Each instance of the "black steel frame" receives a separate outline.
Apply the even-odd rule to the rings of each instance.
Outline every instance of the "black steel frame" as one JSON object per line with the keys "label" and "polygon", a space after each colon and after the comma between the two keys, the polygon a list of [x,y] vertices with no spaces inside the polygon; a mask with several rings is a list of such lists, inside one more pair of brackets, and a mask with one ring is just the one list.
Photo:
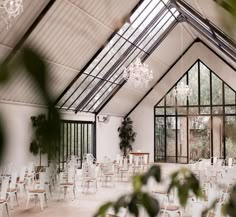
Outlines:
{"label": "black steel frame", "polygon": [[[143,53],[141,57],[142,61],[145,61],[148,57],[168,35],[177,24],[177,23],[185,21],[203,35],[225,54],[235,61],[236,52],[235,49],[235,41],[229,37],[208,20],[206,19],[183,0],[172,0],[167,3],[162,11],[159,15],[159,17],[168,11],[169,11],[176,20],[169,27],[149,49],[145,52],[145,47],[140,49],[139,43],[145,33],[150,30],[151,27],[155,22],[151,24],[143,31],[137,39],[137,41],[131,42],[120,34],[118,29],[110,36],[108,40],[98,51],[84,68],[80,72],[57,99],[56,104],[63,100],[59,107],[63,110],[65,104],[71,99],[73,94],[77,91],[88,77],[92,78],[91,82],[82,90],[79,93],[70,105],[64,108],[75,110],[76,114],[78,111],[91,112],[99,115],[101,111],[119,90],[123,87],[126,82],[125,80],[119,80],[123,73],[119,73],[118,77],[112,82],[108,80],[115,76],[117,71],[123,66],[128,66],[131,62],[127,63],[128,58],[137,50],[139,50],[139,54],[135,55],[137,56]],[[104,76],[98,77],[102,70],[102,68],[96,76],[91,76],[91,74],[99,63],[96,64],[89,73],[84,72],[97,57],[102,50],[112,39],[116,35],[130,43],[129,47],[120,57],[112,67],[108,70]],[[83,100],[77,105],[75,109],[72,107],[88,89],[90,84],[95,80],[93,79],[99,79],[98,83],[89,91],[84,96]],[[70,91],[70,94],[66,96],[66,99],[63,99],[66,94],[73,86],[80,77],[82,75],[86,75],[82,82]],[[173,7],[179,11],[180,15],[176,17],[171,10]],[[132,11],[132,13],[145,1],[140,1]],[[99,62],[103,60],[109,51],[99,60]],[[139,103],[126,115],[128,116]],[[107,93],[110,87],[112,90],[108,95]],[[96,101],[94,99],[96,95]],[[160,2],[164,3],[162,0]],[[106,63],[108,64],[110,60]],[[145,17],[143,21],[144,23]]]}
{"label": "black steel frame", "polygon": [[62,170],[65,168],[65,164],[70,160],[72,155],[74,155],[78,157],[80,162],[79,162],[81,167],[82,165],[82,158],[85,153],[92,153],[95,158],[96,158],[96,122],[84,121],[61,120],[59,138],[58,142],[59,140],[58,160],[60,167]]}
{"label": "black steel frame", "polygon": [[[109,70],[101,77],[103,78],[98,77],[102,69],[93,78],[85,88],[79,92],[69,105],[66,106],[66,109],[73,109],[72,107],[81,97],[84,92],[88,90],[89,86],[95,79],[99,80],[97,84],[87,93],[83,99],[75,109],[75,112],[82,111],[89,112],[93,112],[97,115],[103,107],[110,99],[124,84],[125,82],[122,78],[122,72],[117,75],[115,73],[119,70],[125,65],[126,67],[139,55],[143,61],[150,55],[149,49],[152,52],[164,39],[177,23],[177,19],[174,14],[176,10],[173,12],[170,7],[170,1],[166,4],[161,0],[156,4],[156,6],[161,3],[165,5],[161,10],[146,27],[139,35],[134,42],[130,43],[129,39],[132,35],[125,39],[125,43],[129,41],[130,45],[126,50]],[[71,83],[59,97],[56,102],[60,108],[65,108],[65,104],[69,101],[75,92],[79,89],[86,79],[94,70],[98,64],[105,56],[109,51],[99,61],[85,77],[79,85],[72,87],[83,73],[85,76],[84,72],[95,59],[102,50],[101,48],[97,54],[91,59],[90,64],[86,65]],[[156,32],[155,28],[160,22],[159,18],[163,19],[163,15],[168,13],[169,12],[170,16],[168,20],[162,26],[169,22],[170,19],[174,17],[174,26],[172,23],[166,30],[159,38],[157,42],[150,40],[144,47],[140,47],[141,42],[145,40],[147,36],[145,34],[150,31],[155,31],[156,36],[162,28],[161,28]],[[116,35],[123,39],[124,32],[121,36],[117,31],[111,36],[106,44]],[[139,51],[132,60],[127,59],[136,51]],[[112,82],[107,82],[116,75],[118,77]],[[102,101],[95,110],[94,109],[94,105],[100,101]],[[109,95],[107,96],[109,88],[113,89]],[[133,11],[135,11],[138,7],[143,1],[137,5]],[[148,50],[144,50],[146,46],[150,46]],[[97,99],[93,102],[92,101],[96,95]],[[148,16],[141,21],[144,22],[147,18]],[[136,32],[138,28],[136,28],[132,34]],[[146,7],[150,4],[150,0]],[[97,94],[101,92],[101,96]],[[155,7],[151,10],[154,11]],[[136,18],[137,20],[140,15]],[[66,92],[68,95],[65,96]],[[108,64],[110,60],[106,63]],[[110,83],[107,87],[106,85]],[[70,90],[69,94],[67,92]],[[155,37],[154,35],[152,39]],[[64,100],[64,96],[66,97]]]}
{"label": "black steel frame", "polygon": [[[164,122],[165,138],[163,146],[165,151],[164,159],[162,160],[166,161],[167,157],[172,157],[167,155],[166,148],[167,147],[166,128],[167,127],[166,122],[167,117],[174,117],[176,121],[175,123],[177,124],[178,117],[187,117],[187,130],[189,127],[189,117],[196,116],[210,116],[210,122],[213,127],[213,117],[216,116],[223,117],[223,153],[222,153],[224,160],[226,157],[226,149],[225,126],[225,118],[231,116],[236,117],[236,113],[228,113],[224,111],[227,106],[232,106],[236,108],[236,92],[224,81],[220,78],[200,60],[198,59],[190,68],[169,90],[164,97],[160,99],[154,107],[154,161],[161,157],[156,154],[158,150],[157,149],[156,139],[155,135],[156,129],[156,118],[160,117],[164,118]],[[186,75],[187,85],[189,80],[188,73],[195,64],[198,64],[198,101],[198,105],[189,105],[189,100],[187,100],[187,104],[182,106],[178,106],[175,99],[175,105],[168,106],[166,103],[166,98],[169,93],[178,83]],[[200,89],[200,63],[204,65],[209,69],[210,75],[210,104],[208,105],[201,105],[200,98],[201,100],[200,94],[201,96]],[[216,105],[212,103],[212,75],[216,76],[222,83],[222,104]],[[225,88],[226,86],[233,91],[235,95],[235,99],[233,104],[225,103]],[[175,143],[176,156],[171,156],[176,158],[176,162],[178,162],[178,147],[177,140],[178,142],[177,125],[176,127],[176,135],[175,139],[176,145]],[[210,147],[211,152],[210,154],[212,158],[214,152],[213,137],[213,131],[212,126],[211,129],[211,135],[210,133],[211,139],[211,149]],[[201,114],[200,107],[210,107],[210,114]],[[223,110],[221,114],[217,114],[213,113],[213,107],[223,107]],[[189,132],[187,131],[187,163],[189,163]],[[156,115],[156,108],[164,108],[164,115]],[[177,114],[177,108],[186,108],[186,114]],[[198,108],[198,114],[189,114],[189,108],[194,108]],[[175,114],[171,115],[166,113],[166,108],[171,108],[175,109]],[[163,100],[164,102],[164,106],[160,106],[159,103]]]}

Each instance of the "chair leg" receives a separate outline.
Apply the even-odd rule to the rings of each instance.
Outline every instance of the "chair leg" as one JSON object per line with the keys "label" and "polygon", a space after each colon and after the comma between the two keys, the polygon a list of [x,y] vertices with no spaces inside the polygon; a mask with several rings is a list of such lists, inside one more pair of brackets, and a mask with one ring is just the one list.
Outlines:
{"label": "chair leg", "polygon": [[62,191],[62,187],[60,185],[59,190],[58,201],[60,199],[61,191]]}
{"label": "chair leg", "polygon": [[14,200],[14,198],[12,192],[8,195],[10,195],[10,206],[11,210],[13,210]]}
{"label": "chair leg", "polygon": [[51,198],[52,196],[52,187],[53,186],[49,185],[49,190]]}
{"label": "chair leg", "polygon": [[65,185],[64,187],[64,199],[65,199],[67,191],[67,187]]}
{"label": "chair leg", "polygon": [[44,199],[43,194],[40,194],[39,197],[40,202],[41,210],[43,210],[43,203]]}
{"label": "chair leg", "polygon": [[76,198],[75,191],[75,186],[73,186],[73,188],[74,200]]}
{"label": "chair leg", "polygon": [[46,207],[48,207],[47,201],[47,197],[45,192],[44,196]]}
{"label": "chair leg", "polygon": [[26,209],[28,209],[29,202],[30,198],[30,195],[28,193],[27,198]]}
{"label": "chair leg", "polygon": [[[8,204],[7,203],[5,204],[6,208],[7,216],[10,217],[9,209],[8,208]],[[2,215],[2,212],[1,213]]]}
{"label": "chair leg", "polygon": [[17,192],[15,192],[15,196],[17,204],[17,206],[19,206],[18,199]]}

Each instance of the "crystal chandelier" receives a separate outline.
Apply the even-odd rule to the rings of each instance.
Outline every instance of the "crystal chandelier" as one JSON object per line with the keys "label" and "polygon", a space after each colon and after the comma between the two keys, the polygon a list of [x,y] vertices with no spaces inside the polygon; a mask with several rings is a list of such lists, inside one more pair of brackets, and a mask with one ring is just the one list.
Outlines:
{"label": "crystal chandelier", "polygon": [[12,24],[13,19],[20,15],[23,11],[23,0],[0,0],[0,22],[4,22],[6,24],[7,28],[11,27],[11,22]]}
{"label": "crystal chandelier", "polygon": [[147,89],[149,81],[153,79],[153,72],[150,70],[149,70],[147,65],[142,63],[140,58],[136,58],[134,62],[130,64],[130,66],[129,67],[124,69],[123,76],[123,78],[136,87],[146,87]]}
{"label": "crystal chandelier", "polygon": [[192,94],[190,87],[187,85],[183,83],[185,82],[179,82],[181,83],[177,85],[173,90],[173,96],[174,96],[178,99],[182,101],[187,99],[187,97],[191,96],[191,92]]}

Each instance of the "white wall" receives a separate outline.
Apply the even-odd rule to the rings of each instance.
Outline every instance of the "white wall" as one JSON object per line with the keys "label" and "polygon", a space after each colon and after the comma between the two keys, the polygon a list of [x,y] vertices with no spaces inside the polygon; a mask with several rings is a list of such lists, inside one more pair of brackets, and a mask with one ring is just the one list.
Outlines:
{"label": "white wall", "polygon": [[[3,126],[5,127],[6,143],[6,150],[4,156],[3,162],[8,163],[12,162],[13,164],[18,166],[25,165],[28,161],[33,161],[38,163],[39,158],[36,157],[29,152],[29,148],[32,138],[32,126],[31,122],[30,117],[41,113],[45,113],[46,109],[42,107],[37,107],[29,106],[21,104],[6,103],[0,102],[0,114],[2,118],[3,122]],[[42,159],[45,164],[45,157],[44,156]]]}
{"label": "white wall", "polygon": [[[33,137],[32,124],[30,118],[31,116],[35,116],[42,113],[47,113],[46,108],[25,104],[10,102],[0,101],[0,114],[3,120],[3,126],[5,127],[6,139],[6,144],[7,148],[3,160],[6,164],[11,162],[15,165],[24,165],[31,161],[34,161],[36,165],[39,165],[39,157],[34,155],[29,152],[29,147]],[[122,118],[118,117],[111,116],[108,123],[97,122],[97,156],[98,160],[102,160],[103,156],[108,156],[113,159],[115,159],[116,154],[120,152],[119,147],[119,141],[118,134],[117,130],[120,125]],[[61,119],[65,120],[88,121],[94,121],[96,117],[92,114],[86,113],[79,113],[75,114],[72,112],[61,112]],[[47,165],[47,156],[42,156],[42,165]]]}
{"label": "white wall", "polygon": [[108,123],[100,122],[97,121],[97,160],[100,161],[102,160],[104,156],[107,156],[112,159],[115,159],[116,155],[120,153],[119,145],[119,141],[118,132],[117,130],[121,123],[122,119],[123,118],[119,117],[111,116],[109,121]]}
{"label": "white wall", "polygon": [[192,65],[197,59],[200,59],[222,79],[234,89],[236,90],[236,72],[233,70],[220,59],[206,47],[200,42],[194,44],[188,51],[181,60],[177,62],[177,63],[161,81],[150,93],[141,103],[131,114],[130,116],[134,122],[134,129],[136,130],[137,134],[136,140],[134,146],[135,149],[139,149],[145,152],[151,153],[150,158],[153,162],[154,146],[154,107],[155,105],[177,81]]}

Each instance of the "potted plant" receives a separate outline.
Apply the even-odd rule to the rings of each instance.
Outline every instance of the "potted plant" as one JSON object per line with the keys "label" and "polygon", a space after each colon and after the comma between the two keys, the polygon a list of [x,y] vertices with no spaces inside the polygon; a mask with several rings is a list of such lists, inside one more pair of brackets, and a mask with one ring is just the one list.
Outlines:
{"label": "potted plant", "polygon": [[122,122],[121,125],[118,129],[120,141],[119,146],[120,146],[120,150],[123,152],[123,156],[126,157],[129,151],[132,151],[132,144],[135,140],[136,134],[133,129],[133,121],[128,117],[129,118],[125,118]]}
{"label": "potted plant", "polygon": [[31,116],[32,126],[34,130],[34,138],[31,143],[30,146],[30,152],[34,154],[36,157],[39,153],[40,161],[40,167],[41,165],[41,154],[43,154],[47,153],[44,142],[44,136],[46,132],[47,128],[47,119],[45,114],[41,114],[37,116]]}

